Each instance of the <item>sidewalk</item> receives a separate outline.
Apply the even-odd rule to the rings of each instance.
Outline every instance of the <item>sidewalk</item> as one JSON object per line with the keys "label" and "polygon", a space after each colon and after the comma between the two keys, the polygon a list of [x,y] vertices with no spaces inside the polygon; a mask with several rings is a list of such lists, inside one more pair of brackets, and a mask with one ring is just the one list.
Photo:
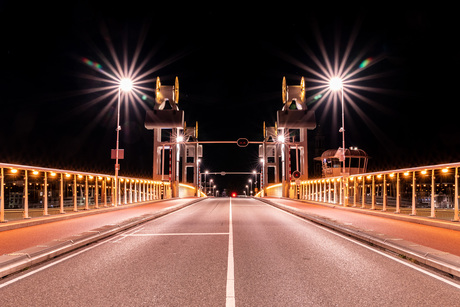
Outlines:
{"label": "sidewalk", "polygon": [[205,198],[191,198],[187,199],[175,199],[150,202],[130,206],[78,212],[63,216],[43,217],[26,220],[16,221],[0,225],[6,231],[0,231],[0,278],[19,271],[91,243],[108,237],[125,230],[183,208],[204,199]]}
{"label": "sidewalk", "polygon": [[367,209],[361,209],[323,204],[313,202],[279,198],[259,198],[259,200],[313,222],[335,230],[341,233],[386,250],[411,261],[425,265],[455,278],[460,278],[460,225],[456,222],[451,222],[419,217],[407,216]]}

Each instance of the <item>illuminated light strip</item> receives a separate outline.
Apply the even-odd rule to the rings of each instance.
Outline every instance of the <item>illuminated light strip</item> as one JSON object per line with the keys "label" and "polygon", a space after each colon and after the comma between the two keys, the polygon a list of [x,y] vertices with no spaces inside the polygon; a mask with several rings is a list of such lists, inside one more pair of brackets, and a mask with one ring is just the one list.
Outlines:
{"label": "illuminated light strip", "polygon": [[[193,186],[182,183],[179,183],[179,186],[182,187],[195,190],[195,186],[194,188]],[[204,195],[204,192],[200,191],[201,197],[207,197],[205,193]]]}
{"label": "illuminated light strip", "polygon": [[226,295],[226,307],[235,307],[235,300],[234,277],[234,265],[233,242],[233,237],[232,214],[232,203],[230,197],[229,214],[229,233],[228,256],[227,274]]}
{"label": "illuminated light strip", "polygon": [[268,190],[274,188],[283,186],[282,185],[282,183],[277,183],[279,184],[275,184],[270,186],[266,188]]}

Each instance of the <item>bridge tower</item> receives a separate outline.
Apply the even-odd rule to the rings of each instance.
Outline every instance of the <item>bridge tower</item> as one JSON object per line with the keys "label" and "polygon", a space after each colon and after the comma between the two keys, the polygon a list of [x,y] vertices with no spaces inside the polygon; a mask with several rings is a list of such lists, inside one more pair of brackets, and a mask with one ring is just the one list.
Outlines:
{"label": "bridge tower", "polygon": [[300,85],[291,85],[287,86],[285,77],[283,77],[282,86],[282,94],[283,108],[277,112],[277,140],[279,151],[281,158],[281,164],[279,167],[282,173],[282,197],[289,197],[290,184],[291,180],[291,165],[295,166],[295,170],[300,172],[300,180],[304,180],[308,179],[308,147],[307,130],[311,130],[316,128],[316,121],[314,111],[308,109],[306,103],[306,90],[304,77],[301,78]]}
{"label": "bridge tower", "polygon": [[184,124],[184,129],[183,138],[184,142],[181,146],[182,176],[181,183],[192,183],[196,188],[196,196],[198,196],[198,192],[199,178],[198,179],[199,160],[202,156],[202,152],[203,150],[202,145],[198,145],[198,123],[197,121],[195,127],[189,127]]}
{"label": "bridge tower", "polygon": [[[174,85],[162,85],[158,76],[156,82],[155,101],[153,109],[146,112],[145,125],[146,129],[153,130],[153,179],[159,181],[171,181],[171,187],[172,197],[179,197],[179,164],[181,136],[183,137],[184,121],[184,111],[179,110],[179,82],[177,76]],[[169,141],[167,133],[162,138],[162,130],[169,129]],[[167,174],[165,171],[165,166],[169,164],[169,168]]]}

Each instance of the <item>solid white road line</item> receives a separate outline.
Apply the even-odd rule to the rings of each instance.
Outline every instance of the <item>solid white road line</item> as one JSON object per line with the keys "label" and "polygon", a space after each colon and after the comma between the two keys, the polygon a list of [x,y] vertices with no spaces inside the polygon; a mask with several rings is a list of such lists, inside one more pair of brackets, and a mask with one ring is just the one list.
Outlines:
{"label": "solid white road line", "polygon": [[228,256],[227,276],[226,293],[226,307],[235,307],[235,301],[234,278],[234,266],[233,243],[233,237],[232,214],[232,203],[230,197],[229,214],[229,233]]}

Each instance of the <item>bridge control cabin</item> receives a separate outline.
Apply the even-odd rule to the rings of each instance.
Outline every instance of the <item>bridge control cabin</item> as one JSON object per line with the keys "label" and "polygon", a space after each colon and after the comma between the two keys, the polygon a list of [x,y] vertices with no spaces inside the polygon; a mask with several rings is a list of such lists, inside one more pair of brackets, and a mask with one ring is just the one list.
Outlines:
{"label": "bridge control cabin", "polygon": [[[317,161],[321,161],[322,167],[322,177],[333,177],[342,176],[343,166],[341,159],[342,153],[342,147],[337,149],[330,149],[323,152],[321,156],[313,159]],[[350,175],[364,173],[367,171],[368,157],[367,153],[363,150],[356,147],[351,147],[346,149],[345,150],[345,172],[347,176]]]}

